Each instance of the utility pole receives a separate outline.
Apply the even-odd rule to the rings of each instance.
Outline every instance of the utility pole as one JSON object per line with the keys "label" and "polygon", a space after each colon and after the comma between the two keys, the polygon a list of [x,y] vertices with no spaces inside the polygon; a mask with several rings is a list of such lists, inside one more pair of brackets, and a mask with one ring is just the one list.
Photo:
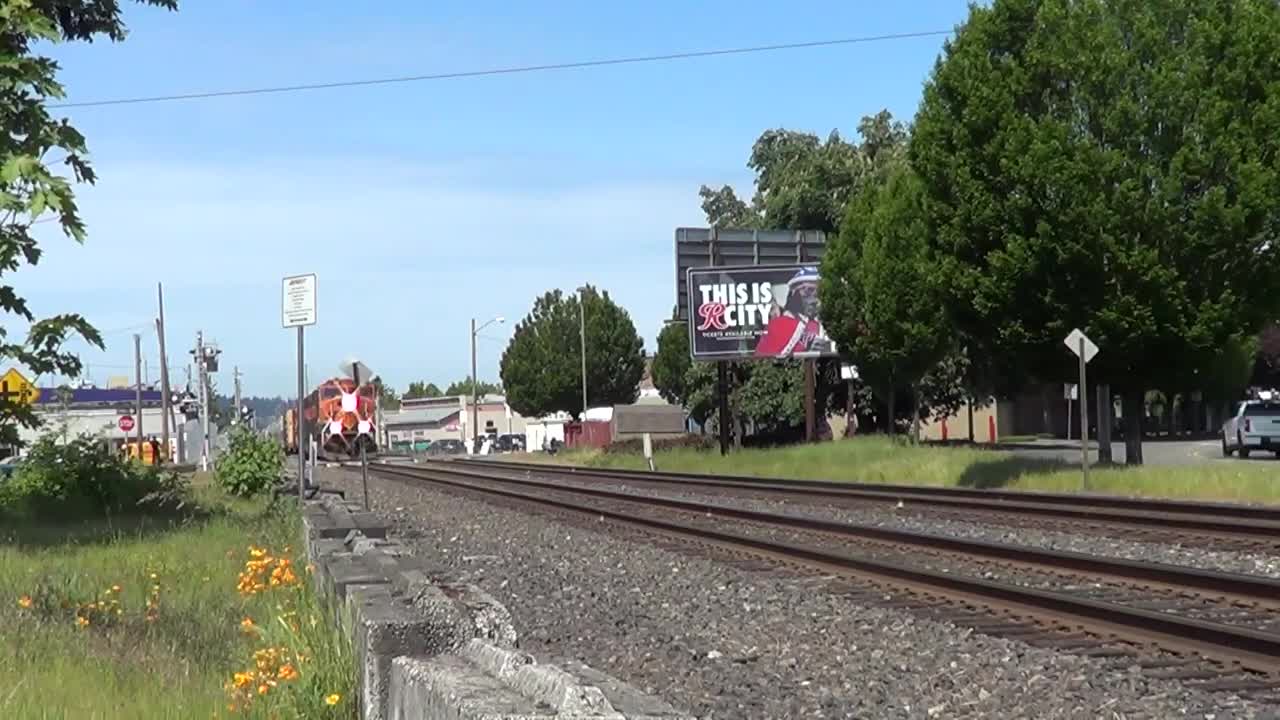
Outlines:
{"label": "utility pole", "polygon": [[587,419],[588,404],[587,387],[586,338],[585,331],[585,310],[587,286],[578,287],[580,299],[580,336],[582,400],[582,411],[583,435],[585,439],[585,423]]}
{"label": "utility pole", "polygon": [[142,389],[143,385],[141,351],[141,335],[135,333],[133,337],[135,349],[136,402],[137,415],[135,424],[136,432],[138,459],[143,461],[143,420]]}
{"label": "utility pole", "polygon": [[158,338],[161,369],[160,373],[162,401],[162,444],[165,457],[169,456],[170,428],[170,389],[165,341],[163,298],[162,284],[158,284],[159,315],[156,322]]}
{"label": "utility pole", "polygon": [[199,389],[199,409],[202,439],[201,446],[201,471],[208,471],[209,451],[209,412],[207,392],[205,356],[202,331],[197,331],[196,357]]}
{"label": "utility pole", "polygon": [[479,449],[478,406],[477,358],[476,344],[477,340],[477,330],[474,316],[471,320],[471,331],[470,335],[471,345],[471,351],[472,411],[471,415],[472,437],[471,452],[478,455]]}
{"label": "utility pole", "polygon": [[242,399],[241,393],[240,374],[237,365],[233,369],[235,406],[234,413],[235,413],[234,417],[239,417]]}

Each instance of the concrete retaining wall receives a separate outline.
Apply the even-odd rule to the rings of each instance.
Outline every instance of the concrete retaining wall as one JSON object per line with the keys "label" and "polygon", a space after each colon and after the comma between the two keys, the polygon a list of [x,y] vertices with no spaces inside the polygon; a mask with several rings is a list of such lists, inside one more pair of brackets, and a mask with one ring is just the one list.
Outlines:
{"label": "concrete retaining wall", "polygon": [[398,542],[386,539],[387,527],[374,514],[359,512],[359,506],[323,492],[316,500],[306,502],[303,509],[305,543],[318,592],[330,599],[336,621],[351,634],[359,673],[361,716],[367,720],[482,720],[659,719],[689,718],[666,703],[580,663],[545,664],[516,649],[518,636],[506,607],[474,585],[436,582],[438,574],[428,558],[417,556]]}

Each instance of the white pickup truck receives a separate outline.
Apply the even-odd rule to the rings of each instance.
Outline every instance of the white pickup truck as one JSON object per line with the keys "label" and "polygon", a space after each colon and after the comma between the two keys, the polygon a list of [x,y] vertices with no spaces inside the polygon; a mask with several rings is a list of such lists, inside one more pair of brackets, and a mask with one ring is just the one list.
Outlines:
{"label": "white pickup truck", "polygon": [[1224,424],[1222,430],[1222,446],[1224,457],[1236,451],[1241,458],[1248,458],[1252,450],[1272,452],[1280,458],[1280,401],[1267,399],[1265,400],[1249,400],[1238,403],[1234,414]]}

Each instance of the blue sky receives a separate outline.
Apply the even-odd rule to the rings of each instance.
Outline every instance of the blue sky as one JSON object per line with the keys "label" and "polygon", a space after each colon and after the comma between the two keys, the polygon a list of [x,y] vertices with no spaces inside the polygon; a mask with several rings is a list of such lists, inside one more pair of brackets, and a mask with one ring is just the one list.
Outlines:
{"label": "blue sky", "polygon": [[[230,366],[240,365],[247,394],[290,394],[295,387],[295,335],[280,328],[280,277],[305,271],[319,274],[319,324],[308,331],[307,360],[314,381],[354,354],[401,389],[415,378],[445,384],[469,373],[468,319],[505,315],[508,324],[486,330],[478,345],[480,377],[493,379],[510,329],[544,290],[593,282],[626,307],[650,350],[674,302],[673,228],[705,225],[696,196],[698,185],[729,183],[750,194],[746,154],[761,130],[778,127],[852,136],[859,118],[884,108],[910,118],[943,40],[935,37],[742,56],[261,96],[63,110],[88,139],[100,182],[77,192],[90,237],[82,247],[40,226],[47,254],[39,267],[14,276],[38,314],[79,311],[107,333],[107,352],[84,352],[92,380],[132,373],[132,333],[141,329],[152,377],[159,363],[154,331],[155,283],[165,282],[170,365],[177,377],[198,328],[224,349],[219,388],[230,388]],[[359,79],[954,28],[967,14],[962,1],[890,3],[594,2],[330,2],[328,0],[186,2],[178,14],[128,5],[126,42],[54,47],[71,101]]]}

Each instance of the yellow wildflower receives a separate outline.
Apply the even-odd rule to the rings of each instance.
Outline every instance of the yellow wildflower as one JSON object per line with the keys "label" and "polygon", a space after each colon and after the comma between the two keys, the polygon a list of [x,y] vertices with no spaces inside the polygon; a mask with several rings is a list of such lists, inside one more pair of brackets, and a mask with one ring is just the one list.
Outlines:
{"label": "yellow wildflower", "polygon": [[32,598],[28,595],[22,595],[18,600],[18,604],[20,608],[26,609],[30,609],[33,604]]}
{"label": "yellow wildflower", "polygon": [[121,592],[121,586],[117,584],[116,584],[112,586],[111,587],[109,591],[113,593],[117,593]]}
{"label": "yellow wildflower", "polygon": [[153,573],[150,573],[149,577],[151,580],[155,580],[159,579],[157,573],[151,572]]}
{"label": "yellow wildflower", "polygon": [[237,688],[244,688],[252,684],[254,677],[251,672],[236,672],[233,676],[233,685]]}
{"label": "yellow wildflower", "polygon": [[269,691],[269,687],[265,684],[259,685],[257,690],[259,695],[265,695]]}
{"label": "yellow wildflower", "polygon": [[249,554],[252,558],[257,559],[263,558],[266,554],[265,550],[251,546],[249,549]]}
{"label": "yellow wildflower", "polygon": [[89,620],[83,616],[77,616],[76,621],[77,626],[83,628],[89,625]]}
{"label": "yellow wildflower", "polygon": [[336,706],[340,701],[342,697],[338,694],[334,693],[327,696],[324,699],[325,704],[329,706]]}

